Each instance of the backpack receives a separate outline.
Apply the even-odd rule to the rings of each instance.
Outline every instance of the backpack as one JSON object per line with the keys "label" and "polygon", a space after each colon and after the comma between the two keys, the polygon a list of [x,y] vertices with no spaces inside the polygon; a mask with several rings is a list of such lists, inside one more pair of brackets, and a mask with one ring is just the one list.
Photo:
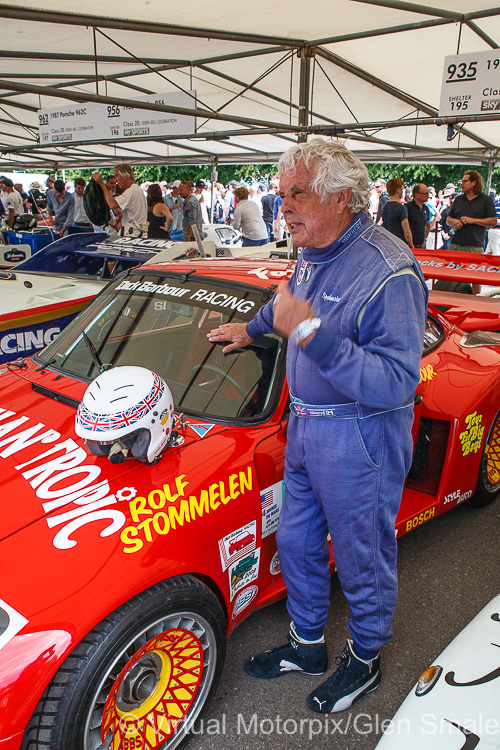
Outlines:
{"label": "backpack", "polygon": [[85,188],[83,196],[84,209],[91,223],[97,226],[102,226],[107,225],[111,217],[110,210],[104,197],[104,193],[102,187],[92,178]]}

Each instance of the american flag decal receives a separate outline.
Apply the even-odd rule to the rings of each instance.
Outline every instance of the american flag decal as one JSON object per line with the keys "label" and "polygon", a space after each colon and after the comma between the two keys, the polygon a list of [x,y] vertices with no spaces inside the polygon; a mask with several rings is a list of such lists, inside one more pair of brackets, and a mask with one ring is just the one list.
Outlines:
{"label": "american flag decal", "polygon": [[152,387],[149,393],[137,404],[124,411],[120,412],[104,414],[95,413],[90,410],[82,403],[79,405],[76,417],[78,423],[83,427],[93,432],[109,432],[109,431],[132,425],[141,419],[153,409],[162,397],[164,390],[164,384],[160,377],[154,372],[154,379]]}
{"label": "american flag decal", "polygon": [[262,509],[269,507],[273,504],[273,492],[272,488],[271,488],[266,491],[267,492],[261,493],[261,499]]}

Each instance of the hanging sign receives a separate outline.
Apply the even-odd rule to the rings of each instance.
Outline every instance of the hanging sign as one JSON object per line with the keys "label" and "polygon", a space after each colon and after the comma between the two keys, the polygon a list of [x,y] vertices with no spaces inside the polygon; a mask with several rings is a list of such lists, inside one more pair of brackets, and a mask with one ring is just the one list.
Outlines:
{"label": "hanging sign", "polygon": [[[169,135],[190,134],[195,132],[195,117],[151,110],[145,110],[94,102],[88,102],[58,108],[38,110],[40,144],[61,145],[89,141],[114,140],[156,137],[160,138]],[[153,94],[139,97],[133,101],[139,102],[148,102],[162,104],[166,106],[180,107],[196,109],[196,92],[192,91],[188,93],[180,92],[164,94]]]}
{"label": "hanging sign", "polygon": [[439,116],[451,116],[463,114],[481,114],[487,112],[500,112],[500,51],[493,49],[488,51],[461,55],[447,56],[445,59],[439,112]]}

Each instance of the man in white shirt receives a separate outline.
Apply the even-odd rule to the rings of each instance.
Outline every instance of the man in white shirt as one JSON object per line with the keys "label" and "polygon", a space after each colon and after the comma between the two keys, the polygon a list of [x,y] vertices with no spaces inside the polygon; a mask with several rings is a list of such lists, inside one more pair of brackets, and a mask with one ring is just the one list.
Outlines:
{"label": "man in white shirt", "polygon": [[115,166],[114,171],[118,187],[124,191],[121,195],[113,196],[103,180],[102,175],[98,172],[93,173],[92,177],[102,187],[105,199],[109,207],[115,214],[119,216],[119,227],[116,228],[122,227],[122,232],[126,225],[132,225],[138,229],[142,227],[146,232],[147,218],[147,204],[146,199],[140,187],[136,184],[134,174],[130,165],[123,163]]}
{"label": "man in white shirt", "polygon": [[15,221],[15,217],[24,213],[23,203],[21,195],[15,190],[13,181],[9,178],[4,177],[3,180],[3,186],[6,196],[4,201],[7,218],[7,222],[8,226],[13,226]]}

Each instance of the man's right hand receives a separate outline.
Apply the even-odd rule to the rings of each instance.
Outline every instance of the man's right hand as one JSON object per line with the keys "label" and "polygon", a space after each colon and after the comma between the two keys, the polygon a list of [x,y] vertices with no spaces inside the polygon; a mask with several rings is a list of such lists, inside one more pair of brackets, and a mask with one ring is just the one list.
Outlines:
{"label": "man's right hand", "polygon": [[242,323],[228,323],[220,326],[216,329],[211,330],[207,335],[208,340],[213,343],[231,342],[221,350],[226,354],[236,349],[243,348],[249,346],[253,340],[246,332],[246,324]]}
{"label": "man's right hand", "polygon": [[96,182],[102,186],[103,186],[104,183],[103,180],[101,173],[97,172],[94,172],[92,175],[92,179]]}

